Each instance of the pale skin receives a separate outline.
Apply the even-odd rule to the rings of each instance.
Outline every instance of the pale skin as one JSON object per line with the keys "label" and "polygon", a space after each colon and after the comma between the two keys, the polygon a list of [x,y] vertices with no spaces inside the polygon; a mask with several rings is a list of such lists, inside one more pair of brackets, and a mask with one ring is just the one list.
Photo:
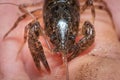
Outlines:
{"label": "pale skin", "polygon": [[[0,6],[0,17],[1,15],[0,24],[0,80],[63,80],[64,76],[64,67],[62,64],[62,60],[60,56],[55,54],[51,54],[51,53],[47,47],[43,38],[41,37],[40,36],[40,40],[44,47],[45,54],[46,56],[51,69],[51,74],[46,73],[45,68],[44,70],[42,66],[43,71],[41,72],[37,71],[28,48],[28,45],[26,44],[19,55],[16,60],[17,53],[23,41],[24,27],[30,20],[30,18],[23,20],[14,31],[10,33],[6,40],[2,41],[2,38],[4,35],[11,27],[15,21],[18,16],[19,18],[19,10],[14,6],[9,6],[5,5],[7,6]],[[104,11],[97,10],[96,12],[95,27],[96,34],[95,43],[87,50],[71,61],[69,63],[69,68],[70,80],[116,80],[120,80],[120,72],[119,68],[120,64],[120,43],[112,22],[110,16]],[[119,16],[118,14],[118,17],[114,17],[115,16],[113,13],[113,17],[115,24],[116,29],[120,32],[117,22],[116,22]],[[9,2],[13,2],[16,0],[9,0]],[[24,1],[20,1],[21,4],[25,2]],[[43,27],[43,23],[41,20],[41,24]],[[109,4],[111,1],[113,0],[109,0]],[[33,2],[29,0],[28,2]],[[16,3],[19,3],[17,0]],[[85,16],[86,14],[82,15]],[[113,10],[112,8],[111,11]]]}

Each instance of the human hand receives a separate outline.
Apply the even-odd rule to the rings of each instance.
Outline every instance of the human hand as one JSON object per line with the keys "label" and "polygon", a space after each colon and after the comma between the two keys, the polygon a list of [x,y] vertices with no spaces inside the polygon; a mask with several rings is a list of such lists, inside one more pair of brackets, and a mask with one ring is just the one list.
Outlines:
{"label": "human hand", "polygon": [[[58,55],[52,55],[50,51],[48,50],[46,46],[43,38],[40,39],[43,44],[44,48],[47,58],[48,62],[50,65],[52,73],[50,74],[44,73],[46,72],[40,73],[39,73],[34,65],[34,63],[30,54],[27,44],[24,47],[19,56],[17,60],[16,61],[17,52],[19,49],[19,48],[23,41],[23,33],[24,27],[28,22],[29,24],[29,19],[27,19],[21,22],[15,30],[9,34],[9,36],[3,42],[2,39],[3,35],[7,32],[15,21],[16,17],[19,15],[15,14],[19,11],[14,7],[7,7],[3,6],[3,8],[2,8],[0,7],[1,14],[0,29],[0,54],[0,76],[1,80],[63,80],[63,79],[65,76],[64,71],[64,67],[62,64],[62,60],[60,56]],[[101,11],[97,10],[95,23],[96,37],[94,49],[92,48],[91,48],[83,53],[81,53],[85,55],[81,55],[69,62],[69,68],[70,80],[107,80],[111,79],[114,80],[118,80],[120,79],[119,75],[120,71],[119,72],[120,60],[119,61],[120,54],[119,56],[120,52],[119,47],[120,47],[119,42],[118,40],[110,18],[108,14],[104,11]],[[10,13],[7,13],[9,9],[14,11],[10,11]],[[2,13],[6,12],[6,17],[5,14]],[[88,51],[90,51],[89,54],[88,53],[87,55]],[[106,18],[102,17],[105,16],[106,16]],[[5,10],[4,7],[6,8]],[[4,28],[2,27],[5,26]],[[110,74],[113,73],[115,74]]]}

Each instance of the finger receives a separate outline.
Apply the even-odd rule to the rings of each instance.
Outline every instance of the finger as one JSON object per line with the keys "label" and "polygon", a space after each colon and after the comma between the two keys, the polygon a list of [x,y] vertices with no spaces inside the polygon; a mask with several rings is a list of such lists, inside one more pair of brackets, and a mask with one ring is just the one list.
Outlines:
{"label": "finger", "polygon": [[14,40],[1,41],[0,44],[0,63],[1,71],[3,75],[3,79],[5,80],[6,79],[16,79],[17,80],[21,78],[22,79],[24,79],[29,80],[29,79],[26,73],[25,74],[23,63],[19,60],[16,61],[17,51],[18,53],[18,46],[19,48],[18,44],[18,40],[12,39]]}
{"label": "finger", "polygon": [[112,14],[113,20],[115,24],[115,28],[117,33],[119,37],[120,40],[120,25],[119,21],[120,17],[119,18],[120,11],[119,13],[120,5],[119,6],[120,1],[119,0],[113,1],[115,0],[108,0],[110,1],[104,0],[107,4],[109,9],[110,9],[110,10]]}

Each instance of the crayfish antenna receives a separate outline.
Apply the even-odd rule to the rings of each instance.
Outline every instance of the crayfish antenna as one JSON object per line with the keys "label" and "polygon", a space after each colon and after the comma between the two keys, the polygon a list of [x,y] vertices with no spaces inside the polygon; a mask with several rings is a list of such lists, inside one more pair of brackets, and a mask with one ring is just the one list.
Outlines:
{"label": "crayfish antenna", "polygon": [[62,51],[62,55],[63,61],[64,64],[66,69],[65,70],[66,76],[66,80],[69,80],[69,74],[68,63],[66,51]]}
{"label": "crayfish antenna", "polygon": [[12,3],[6,2],[8,3],[0,3],[0,5],[5,5],[5,4],[9,5],[20,6],[18,4]]}
{"label": "crayfish antenna", "polygon": [[[19,5],[14,3],[7,2],[5,3],[0,3],[0,5],[11,5],[19,7]],[[5,39],[8,35],[13,29],[12,27],[3,37],[3,40],[5,40]]]}

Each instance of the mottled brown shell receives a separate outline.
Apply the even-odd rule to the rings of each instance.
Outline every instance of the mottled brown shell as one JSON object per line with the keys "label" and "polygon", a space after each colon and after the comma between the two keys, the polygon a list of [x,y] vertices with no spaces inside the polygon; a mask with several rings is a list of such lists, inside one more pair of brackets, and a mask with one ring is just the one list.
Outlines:
{"label": "mottled brown shell", "polygon": [[50,38],[51,42],[57,47],[59,48],[60,44],[61,45],[60,43],[61,41],[59,37],[57,24],[60,19],[63,19],[67,21],[68,27],[68,31],[66,36],[64,36],[68,38],[67,39],[66,44],[63,44],[67,47],[65,48],[69,48],[72,44],[74,44],[76,36],[78,32],[80,14],[79,13],[79,4],[77,0],[45,0],[44,7],[43,15],[44,15],[43,17],[45,25],[45,29],[46,33]]}

